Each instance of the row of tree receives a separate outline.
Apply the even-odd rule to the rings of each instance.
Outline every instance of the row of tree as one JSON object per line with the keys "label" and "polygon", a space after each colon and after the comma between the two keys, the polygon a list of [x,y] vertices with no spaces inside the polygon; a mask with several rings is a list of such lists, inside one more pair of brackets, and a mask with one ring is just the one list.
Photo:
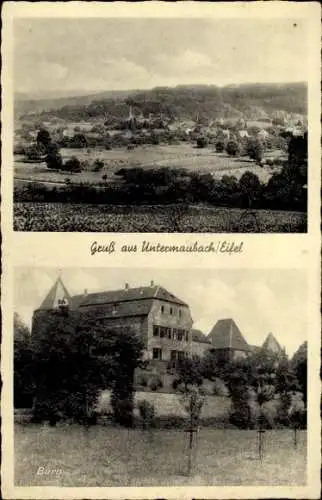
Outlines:
{"label": "row of tree", "polygon": [[128,426],[132,425],[133,409],[133,384],[135,367],[140,366],[143,346],[140,339],[129,330],[110,331],[92,314],[79,315],[77,312],[57,310],[47,314],[46,320],[37,325],[37,333],[31,336],[27,327],[23,324],[18,315],[14,316],[14,399],[15,407],[32,407],[33,419],[36,423],[47,419],[54,426],[59,419],[71,419],[87,424],[95,421],[96,417],[95,411],[100,392],[104,389],[110,389],[112,393],[112,405],[116,422]]}
{"label": "row of tree", "polygon": [[[95,422],[97,405],[100,392],[106,388],[112,391],[112,404],[115,422],[131,427],[133,420],[134,372],[137,367],[144,369],[147,365],[142,360],[142,344],[140,339],[129,330],[110,331],[106,329],[93,313],[80,315],[65,309],[47,314],[46,319],[38,324],[36,333],[32,335],[16,313],[14,320],[14,407],[32,407],[34,421],[39,422],[47,419],[53,426],[59,419],[72,419],[87,425]],[[219,362],[211,353],[200,359],[185,359],[177,364],[173,387],[183,399],[185,406],[190,409],[191,426],[197,425],[203,402],[206,396],[203,386],[204,379],[213,380],[220,378],[227,385],[232,402],[231,422],[239,428],[272,427],[276,424],[305,427],[307,392],[307,346],[305,342],[290,361],[285,354],[278,356],[264,349],[243,360]],[[271,418],[265,409],[265,403],[278,399],[277,419]],[[295,394],[302,394],[302,405],[296,405]],[[151,409],[146,406],[140,410],[151,416]]]}

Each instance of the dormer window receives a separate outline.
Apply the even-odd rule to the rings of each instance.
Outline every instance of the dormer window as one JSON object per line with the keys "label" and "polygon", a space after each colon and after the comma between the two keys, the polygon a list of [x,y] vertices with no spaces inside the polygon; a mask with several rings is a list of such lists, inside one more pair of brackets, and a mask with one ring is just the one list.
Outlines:
{"label": "dormer window", "polygon": [[67,299],[65,297],[61,299],[58,299],[58,307],[64,307],[68,305]]}

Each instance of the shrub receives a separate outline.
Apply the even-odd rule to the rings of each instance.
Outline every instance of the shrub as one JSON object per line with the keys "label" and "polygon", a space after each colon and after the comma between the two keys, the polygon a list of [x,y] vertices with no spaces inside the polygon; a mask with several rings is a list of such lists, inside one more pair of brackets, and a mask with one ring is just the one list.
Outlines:
{"label": "shrub", "polygon": [[63,166],[63,170],[71,172],[80,172],[82,171],[82,167],[80,161],[75,157],[70,158],[72,159],[67,160]]}
{"label": "shrub", "polygon": [[174,379],[172,382],[172,384],[171,384],[173,389],[176,390],[177,390],[178,387],[180,382],[179,381],[178,379]]}
{"label": "shrub", "polygon": [[94,172],[98,172],[102,170],[104,166],[104,161],[97,159],[96,159],[93,165],[92,171]]}
{"label": "shrub", "polygon": [[248,402],[242,399],[235,399],[233,402],[232,411],[229,418],[230,423],[237,427],[241,429],[254,429],[255,423],[250,406]]}
{"label": "shrub", "polygon": [[226,150],[227,154],[231,156],[236,156],[238,152],[239,146],[238,148],[238,143],[235,141],[230,141],[227,143]]}
{"label": "shrub", "polygon": [[14,155],[25,155],[26,153],[26,148],[22,145],[18,144],[14,146],[14,152],[13,150]]}
{"label": "shrub", "polygon": [[197,140],[197,148],[203,148],[207,146],[208,145],[208,141],[206,137],[198,137]]}
{"label": "shrub", "polygon": [[259,163],[262,161],[263,156],[264,152],[264,148],[263,145],[259,139],[255,139],[251,138],[248,142],[247,147],[247,153],[249,157]]}
{"label": "shrub", "polygon": [[163,386],[163,385],[162,381],[160,377],[154,377],[151,381],[149,386],[152,391],[157,391],[157,390],[162,388]]}
{"label": "shrub", "polygon": [[146,377],[142,375],[143,376],[138,377],[137,381],[137,385],[139,385],[143,387],[147,387],[148,383],[147,379]]}
{"label": "shrub", "polygon": [[143,426],[143,428],[151,427],[153,423],[155,415],[155,408],[153,404],[148,401],[144,400],[143,400],[138,403],[138,407],[140,415],[142,420]]}
{"label": "shrub", "polygon": [[124,399],[117,399],[119,398],[112,393],[111,402],[112,406],[114,415],[114,419],[116,423],[118,423],[123,426],[128,427],[133,427],[133,398],[129,397]]}
{"label": "shrub", "polygon": [[219,153],[223,152],[225,148],[224,142],[222,141],[218,141],[215,146],[216,148],[216,152]]}

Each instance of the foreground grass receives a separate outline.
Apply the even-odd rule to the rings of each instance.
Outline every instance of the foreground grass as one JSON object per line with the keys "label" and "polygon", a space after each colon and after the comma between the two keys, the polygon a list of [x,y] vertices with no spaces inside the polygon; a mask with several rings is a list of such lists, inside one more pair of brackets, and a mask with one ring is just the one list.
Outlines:
{"label": "foreground grass", "polygon": [[[20,486],[142,486],[226,485],[304,485],[306,481],[306,431],[299,432],[297,449],[293,447],[293,435],[291,430],[267,431],[265,435],[264,457],[262,463],[257,457],[257,432],[252,431],[201,429],[198,436],[198,443],[195,451],[195,466],[192,474],[189,478],[186,473],[187,461],[187,433],[181,430],[155,430],[147,431],[99,426],[93,427],[87,431],[79,425],[53,428],[44,426],[15,424],[15,485]],[[41,476],[36,474],[39,467],[63,470],[59,478],[52,475]]]}
{"label": "foreground grass", "polygon": [[241,209],[218,208],[201,205],[192,205],[182,210],[181,205],[151,206],[128,206],[96,205],[63,203],[14,203],[14,231],[54,231],[65,232],[69,231],[88,232],[151,232],[160,233],[164,232],[219,233],[224,232],[237,233],[245,233],[249,232],[262,233],[271,232],[278,233],[306,231],[306,214],[298,212],[256,210],[251,212]]}

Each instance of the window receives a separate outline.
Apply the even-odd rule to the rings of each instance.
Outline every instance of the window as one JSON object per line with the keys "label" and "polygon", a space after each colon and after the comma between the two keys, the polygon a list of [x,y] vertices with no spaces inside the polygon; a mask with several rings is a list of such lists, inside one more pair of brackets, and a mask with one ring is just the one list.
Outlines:
{"label": "window", "polygon": [[153,359],[156,360],[161,360],[162,358],[162,350],[159,348],[153,348]]}
{"label": "window", "polygon": [[178,351],[178,360],[181,361],[185,359],[185,352],[181,351]]}
{"label": "window", "polygon": [[181,309],[179,309],[179,317],[181,317],[182,313]]}
{"label": "window", "polygon": [[165,309],[164,308],[163,304],[161,307],[161,313],[163,314]]}
{"label": "window", "polygon": [[173,309],[174,308],[170,307],[170,312],[171,316],[173,313]]}
{"label": "window", "polygon": [[160,338],[163,338],[167,336],[167,329],[166,327],[162,327],[161,325],[160,330]]}
{"label": "window", "polygon": [[171,360],[173,361],[177,359],[177,352],[176,350],[172,350],[170,354]]}
{"label": "window", "polygon": [[155,325],[153,327],[153,336],[159,336],[159,327]]}
{"label": "window", "polygon": [[171,328],[167,328],[167,333],[168,339],[171,339],[172,335],[172,333]]}
{"label": "window", "polygon": [[173,328],[172,333],[172,338],[175,339],[176,339],[177,333],[177,329],[175,328]]}
{"label": "window", "polygon": [[177,335],[177,339],[180,341],[184,340],[183,339],[183,331],[182,329],[178,329]]}
{"label": "window", "polygon": [[187,330],[185,333],[185,337],[187,342],[189,341],[189,333]]}

